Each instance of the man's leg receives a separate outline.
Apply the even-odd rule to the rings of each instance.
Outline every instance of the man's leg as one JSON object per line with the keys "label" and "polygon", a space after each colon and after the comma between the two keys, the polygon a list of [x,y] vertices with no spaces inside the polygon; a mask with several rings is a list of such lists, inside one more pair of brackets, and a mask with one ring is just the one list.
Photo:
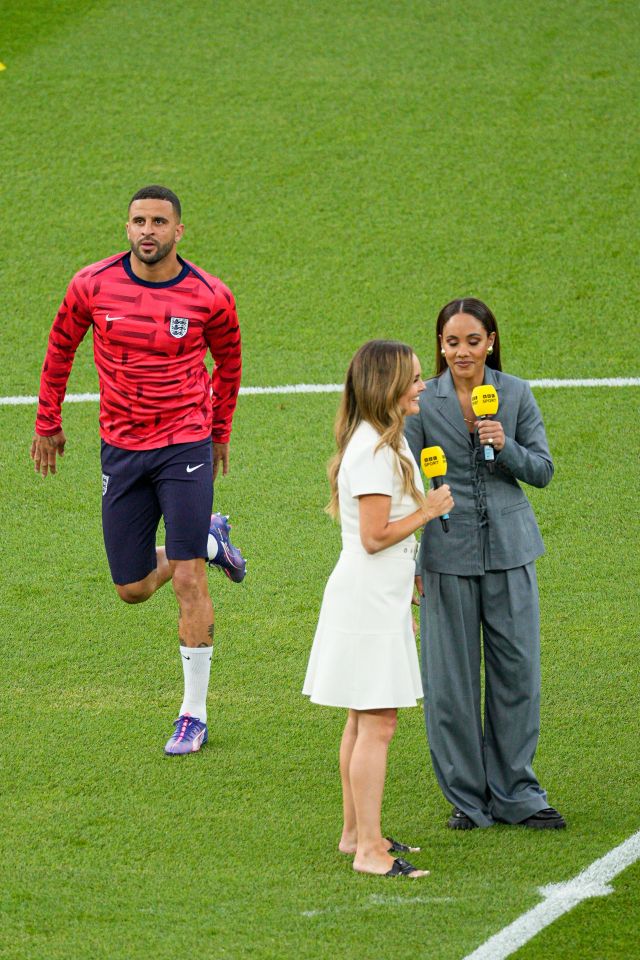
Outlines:
{"label": "man's leg", "polygon": [[214,615],[213,604],[209,593],[205,559],[198,558],[190,560],[173,560],[167,561],[179,609],[178,632],[181,646],[193,648],[211,647],[213,643],[214,629]]}
{"label": "man's leg", "polygon": [[171,754],[193,752],[207,741],[208,735],[206,724],[207,716],[206,701],[210,674],[214,628],[213,605],[209,594],[205,562],[203,559],[169,562],[172,572],[172,583],[179,609],[178,631],[184,680],[184,693],[174,734],[166,745],[165,752]]}
{"label": "man's leg", "polygon": [[156,548],[157,567],[143,579],[133,583],[125,584],[114,584],[118,594],[123,601],[132,604],[140,603],[145,601],[173,577],[171,567],[166,557],[166,552],[164,546]]}
{"label": "man's leg", "polygon": [[[213,605],[209,594],[206,561],[213,492],[210,442],[200,444],[185,444],[166,449],[157,459],[154,481],[165,523],[166,537],[165,545],[167,561],[179,611],[178,628],[179,646],[184,678],[184,693],[174,733],[165,746],[165,752],[172,755],[195,752],[208,740],[206,700],[210,675],[214,629]],[[162,569],[159,576],[166,577],[166,570]]]}
{"label": "man's leg", "polygon": [[[107,553],[116,590],[123,601],[134,604],[145,601],[171,579],[179,606],[179,642],[185,680],[183,703],[174,734],[164,749],[169,753],[195,752],[207,740],[206,702],[213,638],[213,608],[208,592],[205,561],[213,492],[210,441],[200,444],[183,444],[152,451],[125,451],[102,443],[103,495],[103,528]],[[163,514],[168,539],[164,547],[155,547],[156,530]],[[202,467],[196,470],[186,468],[196,462]]]}
{"label": "man's leg", "polygon": [[102,441],[101,453],[102,475],[102,522],[105,547],[115,589],[122,600],[131,604],[145,601],[162,585],[170,579],[171,575],[164,548],[156,548],[155,541],[157,529],[161,518],[161,507],[152,483],[147,475],[144,451],[129,451],[114,447]]}

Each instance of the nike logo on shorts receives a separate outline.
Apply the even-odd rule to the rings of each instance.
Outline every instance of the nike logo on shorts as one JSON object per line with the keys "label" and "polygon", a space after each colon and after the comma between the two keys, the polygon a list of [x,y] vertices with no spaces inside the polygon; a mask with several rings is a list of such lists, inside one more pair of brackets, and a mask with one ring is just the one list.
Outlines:
{"label": "nike logo on shorts", "polygon": [[127,319],[123,316],[110,317],[108,313],[107,313],[105,318],[107,322],[111,322],[113,321]]}
{"label": "nike logo on shorts", "polygon": [[201,463],[193,467],[187,464],[186,470],[187,474],[193,472],[198,469],[204,465],[204,463]]}

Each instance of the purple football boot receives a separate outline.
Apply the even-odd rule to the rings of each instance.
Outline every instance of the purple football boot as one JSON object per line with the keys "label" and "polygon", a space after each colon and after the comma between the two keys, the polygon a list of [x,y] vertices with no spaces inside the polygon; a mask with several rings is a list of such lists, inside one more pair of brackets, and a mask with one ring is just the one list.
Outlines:
{"label": "purple football boot", "polygon": [[207,725],[198,718],[187,713],[180,716],[174,723],[175,729],[173,734],[166,744],[164,751],[166,755],[182,755],[199,751],[202,746],[207,743],[208,737]]}
{"label": "purple football boot", "polygon": [[237,583],[241,582],[246,574],[246,562],[239,549],[232,545],[229,538],[231,528],[228,522],[228,517],[218,513],[214,513],[211,518],[208,540],[208,566],[218,566],[230,580]]}

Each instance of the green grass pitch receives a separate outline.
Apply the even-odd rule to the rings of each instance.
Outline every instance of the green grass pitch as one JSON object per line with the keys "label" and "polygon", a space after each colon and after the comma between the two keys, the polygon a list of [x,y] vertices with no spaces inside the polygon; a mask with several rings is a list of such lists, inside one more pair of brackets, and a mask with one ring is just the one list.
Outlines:
{"label": "green grass pitch", "polygon": [[[430,767],[420,710],[403,711],[391,753],[383,825],[423,846],[415,861],[433,872],[419,884],[356,876],[335,849],[341,820],[336,751],[343,715],[310,705],[300,691],[322,591],[339,549],[339,532],[322,511],[337,395],[241,396],[234,425],[231,474],[217,485],[216,508],[231,513],[236,538],[250,558],[250,574],[240,588],[211,573],[218,627],[210,696],[210,745],[197,756],[173,762],[161,754],[181,693],[173,595],[166,589],[142,607],[127,607],[114,596],[101,543],[97,408],[93,403],[66,406],[68,450],[56,478],[35,478],[28,457],[34,407],[0,406],[2,718],[0,956],[3,960],[171,960],[183,956],[269,960],[394,960],[401,957],[459,960],[540,900],[537,888],[569,879],[638,829],[637,514],[638,389],[536,389],[557,467],[553,484],[529,492],[548,548],[538,567],[542,595],[543,723],[535,771],[570,825],[554,836],[502,827],[458,836],[443,828],[448,811]],[[181,195],[187,229],[181,252],[228,282],[237,297],[245,345],[245,385],[340,382],[353,349],[372,336],[402,337],[413,345],[430,373],[436,311],[453,296],[475,294],[490,303],[499,318],[506,371],[529,378],[638,376],[638,285],[634,238],[639,212],[637,117],[640,14],[632,0],[545,0],[533,5],[510,0],[397,0],[168,3],[8,0],[2,12],[0,177],[5,251],[0,268],[0,395],[34,395],[53,314],[74,271],[123,247],[127,199],[145,182],[165,182]],[[637,948],[639,863],[614,879],[612,896],[585,901],[514,954],[520,960],[629,960]],[[69,392],[97,390],[89,341],[79,350]]]}

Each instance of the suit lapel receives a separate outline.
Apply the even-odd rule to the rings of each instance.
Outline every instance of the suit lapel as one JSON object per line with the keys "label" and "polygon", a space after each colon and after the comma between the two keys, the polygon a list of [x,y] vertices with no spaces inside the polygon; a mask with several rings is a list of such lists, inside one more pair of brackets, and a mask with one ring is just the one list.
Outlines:
{"label": "suit lapel", "polygon": [[470,435],[465,424],[464,420],[451,375],[448,369],[438,380],[436,399],[438,412],[442,418],[448,422],[450,426],[463,436],[468,443]]}
{"label": "suit lapel", "polygon": [[499,410],[503,400],[501,389],[498,383],[498,380],[496,376],[496,371],[489,367],[485,366],[483,383],[489,385],[493,385],[498,396],[498,410]]}

